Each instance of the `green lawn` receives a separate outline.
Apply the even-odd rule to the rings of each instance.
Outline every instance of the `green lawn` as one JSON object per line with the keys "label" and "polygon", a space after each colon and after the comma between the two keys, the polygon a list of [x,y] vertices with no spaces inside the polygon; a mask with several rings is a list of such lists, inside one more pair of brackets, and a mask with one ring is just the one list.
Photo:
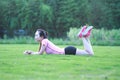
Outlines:
{"label": "green lawn", "polygon": [[[24,50],[29,49],[36,51],[37,51],[38,47],[38,45],[29,44],[31,45],[25,44],[0,44],[0,80],[120,80],[120,47],[118,46],[96,46],[92,47],[94,48],[95,55],[91,57],[89,56],[83,56],[65,55],[24,55],[23,52]],[[82,49],[83,49],[83,47],[75,46]],[[62,46],[59,47],[65,47],[66,45]]]}

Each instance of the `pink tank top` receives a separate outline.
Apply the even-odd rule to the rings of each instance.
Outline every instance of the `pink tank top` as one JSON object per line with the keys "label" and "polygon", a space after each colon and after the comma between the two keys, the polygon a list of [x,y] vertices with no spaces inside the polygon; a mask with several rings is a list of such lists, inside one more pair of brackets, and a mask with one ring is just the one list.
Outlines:
{"label": "pink tank top", "polygon": [[42,41],[42,45],[45,45],[46,48],[45,51],[47,54],[64,54],[65,53],[63,48],[60,48],[47,39],[43,39]]}

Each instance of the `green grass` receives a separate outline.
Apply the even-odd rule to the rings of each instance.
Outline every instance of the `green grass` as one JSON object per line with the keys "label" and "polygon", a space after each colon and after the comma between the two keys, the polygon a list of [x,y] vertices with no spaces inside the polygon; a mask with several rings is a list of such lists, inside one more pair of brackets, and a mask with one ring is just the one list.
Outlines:
{"label": "green grass", "polygon": [[[34,44],[27,45],[25,44],[8,44],[10,45],[4,44],[0,44],[0,80],[119,80],[120,78],[120,55],[119,50],[120,52],[120,47],[118,46],[94,46],[93,49],[94,47],[95,56],[89,57],[91,56],[82,56],[64,55],[23,55],[23,51],[27,49],[30,49],[35,51],[38,49],[38,45]],[[76,47],[84,49],[81,47],[77,46]],[[65,47],[66,45],[62,46],[59,47]]]}

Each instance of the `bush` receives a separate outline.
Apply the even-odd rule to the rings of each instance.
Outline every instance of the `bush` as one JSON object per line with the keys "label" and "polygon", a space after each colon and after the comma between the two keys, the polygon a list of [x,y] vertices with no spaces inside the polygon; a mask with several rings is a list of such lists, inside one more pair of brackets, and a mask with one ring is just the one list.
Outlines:
{"label": "bush", "polygon": [[[93,29],[91,36],[91,41],[93,45],[110,45],[108,46],[112,45],[116,45],[116,46],[120,45],[120,33],[119,35],[120,29],[118,29],[106,30],[102,28],[103,29]],[[80,42],[78,38],[77,40],[76,34],[77,35],[80,29],[74,28],[70,28],[70,30],[67,34],[68,37],[70,41],[75,42],[78,44],[80,44],[77,42]]]}
{"label": "bush", "polygon": [[[114,45],[115,46],[120,46],[120,33],[119,35],[120,29],[116,30],[115,29],[111,30],[99,29],[93,29],[90,40],[92,41],[90,42],[94,45],[110,46]],[[51,38],[50,41],[51,41],[57,45],[83,45],[82,40],[81,41],[78,37],[77,39],[77,35],[80,30],[81,29],[75,28],[70,28],[70,30],[71,31],[67,32],[67,37],[63,39],[53,38],[55,39]],[[36,43],[33,37],[27,36],[25,38],[25,36],[10,38],[12,39],[8,38],[6,37],[8,36],[4,36],[4,39],[0,39],[0,44],[36,44]]]}
{"label": "bush", "polygon": [[23,36],[11,38],[6,37],[8,36],[4,36],[4,39],[0,39],[0,44],[27,44],[28,43],[33,44],[37,43],[33,40],[35,39],[29,36],[25,36],[27,37]]}

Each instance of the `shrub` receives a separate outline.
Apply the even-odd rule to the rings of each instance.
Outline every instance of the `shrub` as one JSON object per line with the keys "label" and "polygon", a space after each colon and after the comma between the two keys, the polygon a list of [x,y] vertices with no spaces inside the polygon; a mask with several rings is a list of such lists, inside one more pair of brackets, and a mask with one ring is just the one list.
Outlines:
{"label": "shrub", "polygon": [[[97,45],[120,45],[120,33],[119,35],[120,29],[105,30],[104,28],[101,29],[93,29],[91,36],[91,40],[92,44]],[[76,42],[78,45],[80,43],[79,39],[77,39],[76,35],[77,35],[80,29],[74,28],[70,28],[70,30],[67,34],[68,37],[70,41]]]}
{"label": "shrub", "polygon": [[4,39],[0,39],[0,44],[25,44],[29,43],[32,44],[30,43],[34,44],[37,43],[33,40],[35,39],[29,36],[23,36],[11,38],[7,38],[7,36],[4,36]]}
{"label": "shrub", "polygon": [[[120,29],[116,30],[117,29],[107,30],[106,30],[102,28],[103,29],[93,29],[90,40],[92,41],[90,42],[94,45],[100,45],[104,46],[102,45],[109,46],[113,45],[116,46],[120,46],[120,33],[119,35]],[[83,45],[82,40],[81,41],[78,37],[77,39],[77,35],[80,30],[81,29],[75,28],[70,28],[69,32],[67,32],[67,38],[62,39],[61,37],[61,39],[55,38],[54,39],[52,38],[49,40],[51,41],[57,45]],[[19,37],[9,38],[6,36],[4,36],[4,39],[0,39],[0,44],[12,44],[10,43],[15,44],[36,44],[36,43],[33,37],[27,36],[23,36]]]}

